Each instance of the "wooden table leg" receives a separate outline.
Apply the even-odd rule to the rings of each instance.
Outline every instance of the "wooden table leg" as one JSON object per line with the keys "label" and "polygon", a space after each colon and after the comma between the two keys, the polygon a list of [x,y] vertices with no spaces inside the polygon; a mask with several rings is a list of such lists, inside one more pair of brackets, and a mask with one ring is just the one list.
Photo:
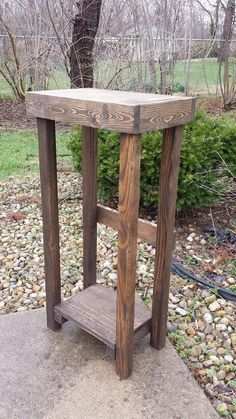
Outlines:
{"label": "wooden table leg", "polygon": [[54,331],[60,328],[62,326],[54,320],[54,306],[61,301],[60,266],[59,241],[58,205],[57,182],[56,150],[55,129],[55,122],[50,120],[38,118],[37,120],[39,143],[39,155],[40,167],[41,189],[42,205],[43,227],[44,253],[45,269],[46,293],[47,323],[48,327]]}
{"label": "wooden table leg", "polygon": [[169,291],[173,244],[175,218],[179,163],[180,157],[180,150],[182,134],[182,127],[176,127],[164,130],[164,134],[162,152],[162,158],[160,180],[159,205],[158,208],[158,221],[155,264],[154,283],[152,310],[152,318],[151,341],[151,345],[158,349],[162,349],[165,345],[167,325]]}
{"label": "wooden table leg", "polygon": [[83,183],[83,271],[84,289],[96,283],[96,269],[97,247],[97,129],[86,127],[82,127],[82,161]]}
{"label": "wooden table leg", "polygon": [[123,134],[121,140],[120,165],[119,194],[119,221],[118,244],[118,275],[117,298],[116,338],[116,371],[119,376],[124,379],[129,377],[132,373],[133,355],[134,317],[136,271],[137,236],[138,214],[139,207],[140,169],[140,135],[129,135]]}

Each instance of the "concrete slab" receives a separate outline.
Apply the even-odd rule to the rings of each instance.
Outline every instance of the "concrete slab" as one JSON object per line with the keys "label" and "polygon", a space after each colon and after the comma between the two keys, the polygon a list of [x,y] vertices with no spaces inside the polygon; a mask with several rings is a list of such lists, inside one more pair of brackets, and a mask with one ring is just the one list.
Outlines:
{"label": "concrete slab", "polygon": [[164,419],[214,419],[219,417],[210,403],[187,369],[183,362],[169,342],[165,349],[159,352],[150,347],[147,338],[135,346],[134,372],[131,378],[125,381],[119,380],[114,371],[114,362],[106,357],[104,345],[69,322],[63,325],[63,329],[56,333],[49,331],[46,327],[45,314],[44,309],[0,316],[0,419],[42,419],[90,419],[94,418],[113,419],[143,419],[147,418]]}

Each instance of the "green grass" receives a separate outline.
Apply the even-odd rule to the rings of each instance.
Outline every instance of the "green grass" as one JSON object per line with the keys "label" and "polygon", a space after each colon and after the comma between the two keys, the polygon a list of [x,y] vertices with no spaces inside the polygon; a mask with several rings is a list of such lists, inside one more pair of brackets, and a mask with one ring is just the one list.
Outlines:
{"label": "green grass", "polygon": [[[30,131],[0,131],[0,180],[4,180],[13,175],[26,175],[32,172],[38,172],[38,150],[37,137],[35,133]],[[58,133],[57,138],[57,147],[58,161],[64,164],[70,161],[69,153],[66,147],[67,139],[69,134],[63,133]]]}
{"label": "green grass", "polygon": [[10,87],[4,79],[0,77],[0,99],[12,99],[13,95],[12,90],[11,91]]}
{"label": "green grass", "polygon": [[[49,89],[69,88],[70,86],[70,82],[69,78],[64,70],[59,70],[54,72],[56,73],[50,77],[49,82]],[[0,98],[7,100],[13,98],[13,93],[10,87],[6,81],[0,75]]]}
{"label": "green grass", "polygon": [[[218,77],[219,69],[219,64],[216,58],[210,58],[205,60],[201,59],[195,59],[191,60],[189,77],[190,93],[208,93],[215,94],[219,76]],[[180,84],[184,86],[185,80],[185,68],[184,61],[175,63],[173,74],[167,75],[167,85],[172,85]],[[99,82],[101,80],[105,82],[113,77],[115,73],[115,69],[111,62],[105,61],[99,64],[97,71],[98,75],[95,76]],[[126,69],[120,73],[119,77],[124,83],[125,81],[127,86],[132,88],[132,81],[134,72],[136,72],[135,63],[131,69]],[[143,63],[141,68],[143,80],[146,85],[150,84],[150,74],[148,64]],[[160,83],[160,69],[158,64],[156,67],[157,80],[158,86]],[[233,59],[230,67],[232,72],[235,72],[236,61]],[[123,67],[125,67],[127,63],[123,63]]]}
{"label": "green grass", "polygon": [[50,78],[49,83],[49,88],[50,90],[64,88],[70,88],[70,80],[66,72],[62,70],[58,70],[53,77]]}
{"label": "green grass", "polygon": [[[216,93],[216,87],[218,79],[219,64],[216,58],[210,58],[205,60],[199,59],[191,60],[190,69],[190,93]],[[97,80],[98,84],[106,86],[113,77],[117,69],[112,61],[102,61],[99,65],[95,72],[95,80]],[[49,80],[49,89],[70,88],[70,82],[68,77],[64,70],[57,70]],[[173,82],[184,85],[185,75],[184,77],[185,71],[184,62],[179,62],[175,63]],[[132,81],[135,64],[132,69],[126,69],[120,73],[119,77],[123,80],[124,87],[132,89]],[[0,98],[12,98],[13,96],[12,91],[4,79],[0,78]],[[148,66],[147,64],[142,64],[142,75],[144,84],[150,84],[150,76]],[[160,72],[159,65],[156,66],[158,85],[160,80]],[[167,76],[167,81],[169,85],[172,81],[170,76]],[[235,60],[232,65],[235,67]],[[122,64],[125,68],[126,63]]]}
{"label": "green grass", "polygon": [[[189,82],[190,86],[190,90],[197,92],[207,91],[208,86],[211,92],[216,87],[218,79],[219,65],[216,58],[211,58],[204,61],[202,60],[192,60],[190,66],[190,78]],[[179,82],[184,85],[184,63],[177,63],[175,67],[174,78],[175,82]]]}

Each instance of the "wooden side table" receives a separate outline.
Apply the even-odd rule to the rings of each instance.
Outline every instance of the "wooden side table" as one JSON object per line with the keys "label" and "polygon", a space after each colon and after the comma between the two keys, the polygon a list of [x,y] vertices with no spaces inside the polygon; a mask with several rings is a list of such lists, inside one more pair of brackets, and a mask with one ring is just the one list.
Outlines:
{"label": "wooden side table", "polygon": [[[168,300],[172,252],[181,139],[183,125],[193,120],[195,109],[195,99],[191,98],[94,89],[70,89],[66,90],[32,92],[27,94],[26,103],[28,115],[37,117],[39,142],[40,168],[42,200],[45,265],[47,320],[48,327],[53,330],[59,329],[64,321],[71,320],[102,341],[114,351],[117,374],[124,379],[131,375],[133,360],[133,345],[136,340],[151,332],[151,345],[159,350],[165,346],[168,305]],[[82,125],[83,149],[83,264],[84,290],[65,301],[61,301],[58,207],[56,159],[55,133],[55,121],[70,122]],[[141,132],[164,129],[160,183],[160,196],[158,210],[158,225],[138,219],[139,204]],[[119,192],[119,203],[118,212],[97,204],[97,128],[121,132]],[[96,260],[97,222],[118,229],[118,276],[117,293],[96,282]],[[144,305],[139,296],[135,297],[137,236],[156,243],[153,303],[152,314]]]}

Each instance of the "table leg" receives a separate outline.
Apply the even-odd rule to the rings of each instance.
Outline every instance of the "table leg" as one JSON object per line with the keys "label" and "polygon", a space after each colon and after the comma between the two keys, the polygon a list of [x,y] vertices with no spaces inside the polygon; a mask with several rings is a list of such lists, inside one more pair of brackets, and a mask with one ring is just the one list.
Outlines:
{"label": "table leg", "polygon": [[162,349],[165,345],[167,325],[169,291],[173,244],[175,218],[179,163],[180,157],[180,150],[182,134],[182,127],[175,127],[164,130],[164,134],[162,152],[162,158],[160,180],[159,205],[158,208],[158,221],[155,266],[152,311],[151,345],[158,349]]}
{"label": "table leg", "polygon": [[55,122],[50,120],[38,118],[37,120],[39,143],[39,155],[40,167],[41,189],[42,205],[43,227],[44,255],[45,270],[46,292],[47,326],[54,331],[62,326],[54,320],[54,306],[61,301],[60,264],[59,241],[58,203],[57,184],[56,148],[55,131]]}
{"label": "table leg", "polygon": [[140,160],[141,146],[140,135],[134,135],[122,134],[121,142],[120,161],[119,198],[119,219],[118,242],[118,274],[117,297],[116,337],[116,370],[118,375],[124,379],[129,377],[132,373],[133,355],[134,319],[135,288],[136,276],[137,231],[139,203],[140,173]]}
{"label": "table leg", "polygon": [[96,269],[97,247],[97,129],[83,126],[82,129],[82,161],[83,183],[83,271],[84,289],[96,283]]}

